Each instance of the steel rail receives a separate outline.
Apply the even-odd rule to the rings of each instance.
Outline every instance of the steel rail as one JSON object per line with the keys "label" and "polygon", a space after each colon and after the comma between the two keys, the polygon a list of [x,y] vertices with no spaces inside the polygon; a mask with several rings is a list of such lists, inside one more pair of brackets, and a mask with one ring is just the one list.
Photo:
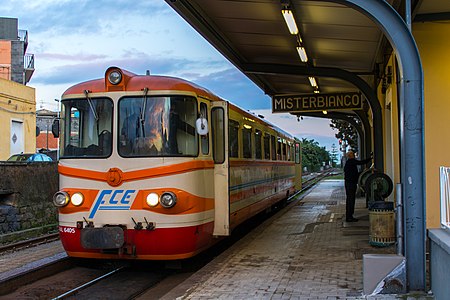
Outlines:
{"label": "steel rail", "polygon": [[90,281],[82,285],[64,293],[52,299],[52,300],[63,299],[67,297],[71,296],[88,287],[91,286],[99,281],[111,276],[117,273],[125,268],[125,266],[122,266],[105,274]]}
{"label": "steel rail", "polygon": [[2,253],[13,250],[16,250],[29,247],[35,245],[37,245],[49,242],[58,240],[59,238],[59,233],[51,233],[53,234],[48,234],[38,237],[13,243],[0,246],[0,253]]}

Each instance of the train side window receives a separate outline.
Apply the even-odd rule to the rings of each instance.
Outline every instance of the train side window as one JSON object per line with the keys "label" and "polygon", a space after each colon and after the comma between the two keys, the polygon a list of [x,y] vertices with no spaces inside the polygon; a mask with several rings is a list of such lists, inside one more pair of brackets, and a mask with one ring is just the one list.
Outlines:
{"label": "train side window", "polygon": [[265,134],[263,139],[264,147],[264,159],[266,160],[270,160],[270,135],[266,134]]}
{"label": "train side window", "polygon": [[283,158],[281,159],[285,160],[288,160],[287,151],[286,139],[285,141],[283,138],[282,145],[282,152]]}
{"label": "train side window", "polygon": [[243,157],[246,158],[252,158],[252,144],[251,139],[252,131],[251,126],[245,124],[243,127],[242,131],[242,135],[243,143],[242,142],[243,148]]}
{"label": "train side window", "polygon": [[239,127],[239,122],[233,120],[229,120],[229,156],[231,157],[235,157],[235,158],[239,157],[239,139],[238,135]]}
{"label": "train side window", "polygon": [[294,160],[295,156],[295,144],[292,143],[290,146],[290,161],[294,161],[295,159]]}
{"label": "train side window", "polygon": [[262,150],[261,145],[262,137],[262,133],[260,130],[256,129],[255,130],[255,158],[258,159],[262,159]]}
{"label": "train side window", "polygon": [[282,143],[281,138],[278,138],[277,145],[277,160],[281,160],[283,159],[282,154]]}
{"label": "train side window", "polygon": [[[200,136],[201,144],[202,154],[207,155],[209,152],[209,134],[204,135]],[[207,119],[208,121],[208,112],[206,103],[200,103],[200,115]]]}
{"label": "train side window", "polygon": [[275,136],[271,136],[271,151],[272,155],[271,156],[272,160],[276,160],[277,156],[276,151],[276,140]]}
{"label": "train side window", "polygon": [[300,164],[301,156],[300,150],[301,151],[300,143],[296,142],[298,143],[295,143],[295,162],[296,164]]}
{"label": "train side window", "polygon": [[216,164],[222,164],[225,160],[225,139],[224,116],[224,112],[223,108],[216,107],[211,110],[211,122],[213,150],[213,159]]}
{"label": "train side window", "polygon": [[286,159],[288,161],[292,160],[291,159],[290,150],[291,147],[290,142],[287,142],[286,145],[287,149],[286,147],[286,156],[287,154]]}

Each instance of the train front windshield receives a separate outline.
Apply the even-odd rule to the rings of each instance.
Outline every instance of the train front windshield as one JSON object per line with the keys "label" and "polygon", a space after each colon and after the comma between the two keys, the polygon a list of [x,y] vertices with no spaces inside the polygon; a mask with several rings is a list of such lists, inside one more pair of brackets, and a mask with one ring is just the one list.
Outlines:
{"label": "train front windshield", "polygon": [[195,129],[195,123],[197,115],[197,106],[195,98],[191,97],[177,96],[172,96],[162,97],[126,97],[119,100],[119,114],[118,119],[119,137],[118,154],[124,157],[144,157],[167,156],[197,156],[198,152],[198,148],[197,135]]}
{"label": "train front windshield", "polygon": [[114,107],[112,100],[107,98],[102,98],[63,100],[62,110],[63,122],[61,122],[60,151],[61,158],[108,158],[112,153],[113,149],[112,134],[117,135],[117,150],[119,155],[123,157],[198,156],[198,137],[195,130],[195,123],[197,115],[197,103],[194,97],[175,96],[159,97],[140,97],[125,97],[119,100],[118,107],[117,132],[113,133]]}
{"label": "train front windshield", "polygon": [[62,112],[63,122],[61,122],[60,153],[60,158],[88,158],[107,157],[111,155],[112,151],[112,139],[113,103],[111,99],[105,98],[99,98],[85,99],[62,100]]}

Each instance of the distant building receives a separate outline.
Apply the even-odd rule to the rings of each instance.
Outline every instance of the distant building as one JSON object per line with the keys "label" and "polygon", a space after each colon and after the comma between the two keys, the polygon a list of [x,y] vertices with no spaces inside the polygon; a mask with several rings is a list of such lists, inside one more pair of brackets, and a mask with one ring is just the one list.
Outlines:
{"label": "distant building", "polygon": [[26,86],[30,79],[34,71],[34,56],[25,53],[28,45],[28,36],[26,31],[18,30],[18,20],[13,18],[0,18],[0,160],[5,160],[13,154],[22,153],[36,153],[36,110],[35,89]]}
{"label": "distant building", "polygon": [[58,139],[54,137],[51,130],[53,121],[57,116],[57,112],[50,111],[45,109],[41,109],[36,111],[36,126],[38,130],[36,140],[36,148],[38,151],[49,150],[58,150]]}

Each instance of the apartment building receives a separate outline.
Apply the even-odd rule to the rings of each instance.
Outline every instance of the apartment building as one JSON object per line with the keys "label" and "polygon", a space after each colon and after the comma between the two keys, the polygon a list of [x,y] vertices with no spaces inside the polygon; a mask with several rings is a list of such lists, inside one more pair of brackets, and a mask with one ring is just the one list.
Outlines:
{"label": "apartment building", "polygon": [[25,85],[30,81],[34,71],[34,55],[26,53],[28,44],[28,35],[27,31],[18,29],[18,19],[0,17],[0,160],[4,160],[13,154],[24,152],[36,152],[36,110],[35,89]]}

